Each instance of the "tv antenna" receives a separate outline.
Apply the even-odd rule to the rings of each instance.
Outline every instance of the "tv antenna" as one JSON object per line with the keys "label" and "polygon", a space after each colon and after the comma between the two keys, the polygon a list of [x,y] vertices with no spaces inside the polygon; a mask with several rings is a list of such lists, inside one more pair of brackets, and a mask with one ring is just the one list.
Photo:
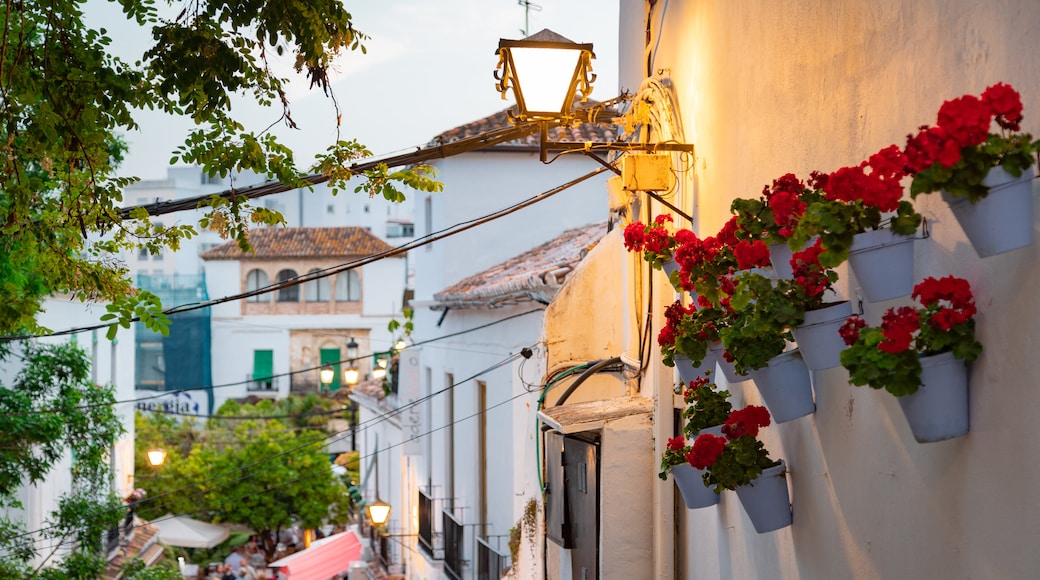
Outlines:
{"label": "tv antenna", "polygon": [[530,11],[533,10],[537,12],[542,10],[542,6],[534,3],[529,0],[518,0],[518,4],[525,8],[525,27],[520,31],[523,37],[526,37],[530,35],[529,30],[529,21]]}

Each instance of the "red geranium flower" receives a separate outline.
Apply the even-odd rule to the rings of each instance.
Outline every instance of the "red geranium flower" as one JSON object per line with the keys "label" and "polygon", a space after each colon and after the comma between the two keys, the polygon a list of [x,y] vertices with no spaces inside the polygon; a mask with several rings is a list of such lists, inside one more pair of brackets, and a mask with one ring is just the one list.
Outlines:
{"label": "red geranium flower", "polygon": [[686,455],[687,462],[697,469],[705,469],[713,465],[725,449],[726,442],[725,438],[706,433],[698,436],[694,442],[691,449]]}
{"label": "red geranium flower", "polygon": [[944,167],[949,168],[958,162],[962,156],[958,143],[950,137],[942,127],[931,127],[923,126],[917,135],[908,135],[905,153],[908,169],[914,173],[924,171],[937,162]]}
{"label": "red geranium flower", "polygon": [[959,98],[944,102],[939,111],[937,124],[944,129],[953,140],[957,142],[960,147],[968,147],[977,145],[986,140],[992,119],[992,108],[973,95],[966,95]]}
{"label": "red geranium flower", "polygon": [[919,329],[919,316],[917,310],[912,307],[905,306],[895,310],[890,310],[883,315],[881,327],[884,338],[878,345],[879,349],[885,352],[896,354],[908,350],[911,346],[913,338],[913,333]]}
{"label": "red geranium flower", "polygon": [[683,451],[685,447],[685,439],[681,436],[676,436],[678,437],[669,438],[667,444],[667,449],[670,451]]}
{"label": "red geranium flower", "polygon": [[769,248],[763,241],[757,240],[750,242],[746,240],[741,240],[734,246],[734,253],[737,263],[737,267],[741,270],[767,266],[770,262]]}
{"label": "red geranium flower", "polygon": [[765,407],[756,405],[751,405],[742,409],[731,412],[729,417],[725,422],[722,428],[722,432],[731,440],[736,439],[744,435],[749,435],[756,438],[760,428],[770,425],[770,416],[768,411]]}
{"label": "red geranium flower", "polygon": [[1019,93],[1009,85],[1002,83],[998,83],[987,88],[981,96],[982,100],[996,117],[996,121],[1002,128],[1014,131],[1019,131],[1023,107]]}
{"label": "red geranium flower", "polygon": [[856,315],[847,318],[839,330],[839,333],[846,345],[852,346],[858,340],[860,331],[866,326],[866,321]]}

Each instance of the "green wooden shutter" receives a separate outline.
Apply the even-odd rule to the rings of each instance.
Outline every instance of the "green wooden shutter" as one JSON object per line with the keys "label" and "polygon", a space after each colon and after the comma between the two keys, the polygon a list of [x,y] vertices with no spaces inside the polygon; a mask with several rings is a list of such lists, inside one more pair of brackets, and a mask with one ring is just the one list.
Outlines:
{"label": "green wooden shutter", "polygon": [[328,349],[324,348],[320,350],[320,362],[322,366],[329,364],[334,369],[333,381],[330,387],[330,391],[337,391],[341,385],[341,377],[340,362],[341,360],[340,349],[336,348]]}
{"label": "green wooden shutter", "polygon": [[273,350],[254,350],[254,361],[253,380],[256,381],[269,384],[273,382]]}

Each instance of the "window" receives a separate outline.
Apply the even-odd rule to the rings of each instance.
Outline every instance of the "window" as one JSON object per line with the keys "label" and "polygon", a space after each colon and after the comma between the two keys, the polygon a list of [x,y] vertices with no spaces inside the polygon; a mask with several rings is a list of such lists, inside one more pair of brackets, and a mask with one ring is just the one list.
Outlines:
{"label": "window", "polygon": [[[330,283],[328,277],[324,277],[309,281],[304,284],[304,294],[306,302],[327,302],[330,298]],[[320,270],[314,269],[309,272],[309,274],[318,273]]]}
{"label": "window", "polygon": [[[327,364],[332,367],[334,373],[332,382],[329,387],[330,391],[338,391],[341,385],[340,363],[342,359],[339,348],[322,348],[320,351],[320,363],[323,367]],[[324,389],[324,384],[320,386]]]}
{"label": "window", "polygon": [[143,260],[147,260],[149,253],[147,249],[148,248],[140,247],[138,253],[138,259]]}
{"label": "window", "polygon": [[352,270],[339,273],[336,277],[336,301],[355,302],[360,300],[361,289],[358,274]]}
{"label": "window", "polygon": [[487,468],[487,455],[488,451],[487,442],[487,384],[483,381],[476,381],[478,418],[477,432],[477,445],[478,449],[477,466],[478,492],[479,496],[478,513],[479,522],[478,526],[479,536],[487,536],[486,528],[488,519],[487,506],[488,479]]}
{"label": "window", "polygon": [[[269,285],[267,274],[263,271],[258,269],[254,269],[247,274],[246,283],[246,291],[252,291],[261,289]],[[265,302],[269,301],[269,297],[263,294],[247,297],[247,302]]]}
{"label": "window", "polygon": [[254,350],[254,367],[252,377],[258,388],[267,390],[271,389],[273,381],[273,350]]}
{"label": "window", "polygon": [[[277,291],[276,301],[281,302],[299,302],[299,285],[288,286]],[[279,272],[277,276],[277,283],[284,283],[297,277],[297,273],[293,270],[287,269]]]}
{"label": "window", "polygon": [[335,206],[331,204],[328,204],[326,209],[326,213],[331,215],[335,213]]}
{"label": "window", "polygon": [[392,222],[387,222],[387,238],[410,237],[414,237],[414,226],[412,223]]}

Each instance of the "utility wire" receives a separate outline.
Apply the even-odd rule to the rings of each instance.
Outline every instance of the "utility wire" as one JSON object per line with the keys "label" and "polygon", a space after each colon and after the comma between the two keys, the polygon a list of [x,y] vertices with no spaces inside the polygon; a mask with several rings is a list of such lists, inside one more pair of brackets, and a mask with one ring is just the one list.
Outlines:
{"label": "utility wire", "polygon": [[[390,351],[379,351],[345,359],[336,363],[325,363],[321,365],[249,380],[239,381],[217,385],[194,387],[160,392],[154,395],[114,401],[110,403],[96,403],[84,405],[28,411],[4,413],[0,413],[0,418],[61,413],[74,410],[141,402],[157,398],[202,390],[207,390],[223,388],[294,375],[311,372],[319,370],[327,364],[343,364],[350,363],[367,358],[375,354],[382,354]],[[487,328],[516,318],[543,311],[543,309],[535,309],[499,319],[474,327],[413,343],[412,347],[424,345]],[[213,416],[192,415],[200,417],[211,417]]]}
{"label": "utility wire", "polygon": [[[319,444],[330,444],[340,440],[352,432],[356,433],[372,427],[412,407],[507,364],[518,358],[521,354],[515,354],[445,388],[364,422],[342,431],[330,437],[326,437],[311,441],[247,465],[213,475],[203,481],[140,500],[137,505],[145,504],[178,492],[199,487],[228,475],[246,473],[238,478],[216,484],[214,488],[225,487],[250,478],[256,470],[252,469],[292,453]],[[59,526],[54,525],[10,536],[0,539],[1,543],[44,532]],[[249,495],[260,493],[297,481],[303,477],[288,481],[264,490],[253,491]],[[107,510],[97,513],[100,515],[125,509],[121,507],[113,510]],[[207,490],[201,490],[187,497],[196,497]],[[514,397],[495,406],[499,406],[516,398]],[[471,417],[467,417],[451,423],[458,423]],[[35,541],[43,541],[48,538],[43,538]]]}
{"label": "utility wire", "polygon": [[[168,315],[192,311],[246,298],[262,295],[303,284],[307,282],[327,277],[341,272],[358,268],[383,259],[403,254],[413,249],[421,247],[506,216],[542,201],[604,172],[608,168],[602,167],[568,182],[500,210],[472,220],[465,221],[383,252],[372,254],[363,258],[302,275],[258,289],[206,301],[186,304],[165,309],[163,313]],[[21,340],[68,335],[106,328],[116,323],[100,323],[90,326],[78,327],[50,333],[30,335],[16,335],[0,337],[0,343]],[[130,322],[139,321],[139,317],[132,317]]]}

